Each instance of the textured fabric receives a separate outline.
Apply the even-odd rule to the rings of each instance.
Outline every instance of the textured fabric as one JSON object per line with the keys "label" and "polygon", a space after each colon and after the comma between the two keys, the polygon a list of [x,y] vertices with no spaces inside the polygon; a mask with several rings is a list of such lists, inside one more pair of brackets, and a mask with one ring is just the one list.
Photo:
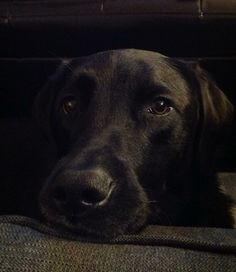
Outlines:
{"label": "textured fabric", "polygon": [[20,271],[56,271],[64,271],[141,271],[212,271],[216,272],[235,271],[236,263],[236,231],[223,229],[170,227],[158,226],[149,226],[139,234],[133,235],[125,235],[113,240],[95,240],[72,236],[64,233],[62,234],[39,223],[31,219],[20,217],[1,217],[0,222],[0,272],[11,271],[11,272]]}

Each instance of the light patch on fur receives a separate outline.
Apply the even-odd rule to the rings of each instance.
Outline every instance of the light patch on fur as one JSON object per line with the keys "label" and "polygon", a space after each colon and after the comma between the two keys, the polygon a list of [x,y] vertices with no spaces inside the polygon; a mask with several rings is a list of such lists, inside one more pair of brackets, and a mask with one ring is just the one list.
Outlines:
{"label": "light patch on fur", "polygon": [[[236,205],[232,206],[230,209],[230,213],[232,216],[234,221],[233,226],[234,229],[236,229]],[[222,192],[227,195],[229,195],[227,192],[226,188],[225,188],[224,184],[220,184],[219,188],[221,192]]]}
{"label": "light patch on fur", "polygon": [[234,220],[234,224],[233,225],[234,229],[236,229],[236,205],[235,205],[231,208],[230,212]]}

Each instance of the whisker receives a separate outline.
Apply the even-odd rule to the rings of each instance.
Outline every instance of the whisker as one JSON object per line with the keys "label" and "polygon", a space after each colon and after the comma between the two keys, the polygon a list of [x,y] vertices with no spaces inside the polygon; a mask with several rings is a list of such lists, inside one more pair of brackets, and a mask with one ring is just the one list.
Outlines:
{"label": "whisker", "polygon": [[157,203],[159,201],[151,200],[149,201],[145,201],[145,203]]}

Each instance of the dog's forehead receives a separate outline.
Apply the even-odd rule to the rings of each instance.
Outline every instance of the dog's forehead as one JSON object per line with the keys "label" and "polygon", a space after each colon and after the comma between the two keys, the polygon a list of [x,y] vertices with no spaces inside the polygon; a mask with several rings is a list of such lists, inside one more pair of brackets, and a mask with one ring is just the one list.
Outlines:
{"label": "dog's forehead", "polygon": [[173,65],[174,61],[167,57],[156,52],[140,50],[121,50],[120,52],[116,52],[113,57],[114,68],[117,72],[118,78],[123,74],[128,74],[128,79],[134,80],[139,84],[150,82],[149,86],[150,85],[162,85],[170,89],[175,90],[179,89],[180,91],[186,89],[186,82],[183,78],[182,74]]}
{"label": "dog's forehead", "polygon": [[[159,76],[163,78],[171,74],[177,74],[176,70],[172,66],[169,58],[156,52],[134,49],[124,49],[122,50],[114,50],[106,51],[95,54],[85,57],[79,58],[77,64],[78,65],[77,70],[78,74],[82,70],[93,71],[98,76],[104,74],[113,78],[117,76],[117,71],[119,76],[123,72],[127,73],[127,78],[132,79],[132,77],[139,77],[140,74],[142,74],[142,78],[145,76],[149,76],[150,79],[155,78],[155,76]],[[108,70],[111,73],[107,73]]]}
{"label": "dog's forehead", "polygon": [[167,91],[169,90],[170,95],[174,94],[176,99],[180,100],[179,102],[183,103],[185,98],[186,102],[189,95],[189,87],[181,72],[173,65],[175,61],[167,57],[156,52],[133,49],[125,49],[121,50],[115,50],[107,51],[76,59],[74,63],[74,75],[73,80],[75,80],[82,74],[87,74],[95,79],[95,81],[108,85],[112,83],[112,88],[109,87],[109,91],[123,93],[130,92],[135,92],[140,86],[145,87],[160,86],[164,86]]}

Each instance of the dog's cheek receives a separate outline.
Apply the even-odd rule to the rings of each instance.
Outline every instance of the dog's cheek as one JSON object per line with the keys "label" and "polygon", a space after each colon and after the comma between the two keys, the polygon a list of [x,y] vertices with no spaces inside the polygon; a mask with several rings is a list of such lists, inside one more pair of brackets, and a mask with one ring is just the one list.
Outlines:
{"label": "dog's cheek", "polygon": [[[191,155],[191,150],[189,150],[189,146],[191,146],[192,138],[191,133],[182,120],[177,119],[167,128],[160,131],[158,128],[147,137],[149,140],[148,146],[146,154],[146,159],[138,170],[138,175],[141,183],[144,188],[147,188],[148,197],[152,199],[150,200],[157,199],[160,194],[162,194],[173,181],[173,179],[177,181],[183,175],[183,171],[187,170],[188,164],[191,160],[189,159]],[[183,166],[183,161],[186,163]]]}

